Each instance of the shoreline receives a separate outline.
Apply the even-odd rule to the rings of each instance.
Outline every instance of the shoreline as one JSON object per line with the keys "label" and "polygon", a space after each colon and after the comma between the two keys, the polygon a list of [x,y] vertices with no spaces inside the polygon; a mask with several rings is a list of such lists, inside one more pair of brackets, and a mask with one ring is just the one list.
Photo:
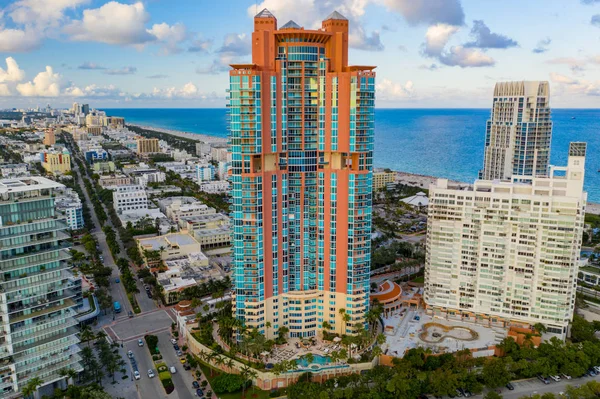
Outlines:
{"label": "shoreline", "polygon": [[[208,135],[155,127],[133,123],[127,123],[129,125],[148,130],[183,138],[191,139],[200,142],[212,144],[227,144],[228,139],[226,138]],[[428,189],[430,184],[435,183],[439,177],[392,170],[396,175],[396,181],[405,184]],[[588,202],[586,206],[586,213],[600,215],[600,203]],[[472,186],[472,183],[469,183],[448,179],[449,182],[460,185]],[[373,169],[383,169],[380,166]]]}
{"label": "shoreline", "polygon": [[228,140],[227,138],[214,136],[211,135],[194,133],[156,127],[134,123],[127,123],[126,125],[134,126],[140,128],[151,131],[153,131],[170,135],[183,138],[190,139],[195,141],[213,144],[226,144]]}

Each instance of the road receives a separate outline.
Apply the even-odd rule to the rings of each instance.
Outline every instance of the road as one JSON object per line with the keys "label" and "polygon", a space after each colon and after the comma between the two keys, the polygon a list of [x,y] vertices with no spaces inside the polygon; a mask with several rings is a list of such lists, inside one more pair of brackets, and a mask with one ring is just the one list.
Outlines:
{"label": "road", "polygon": [[183,366],[177,356],[172,344],[170,342],[171,336],[169,331],[165,331],[161,333],[156,334],[159,340],[158,346],[164,361],[169,368],[173,364],[178,372],[172,375],[172,379],[175,387],[175,391],[180,399],[192,399],[196,397],[194,389],[193,391],[192,383],[194,380],[191,372],[184,370]]}
{"label": "road", "polygon": [[[115,283],[115,279],[119,276],[119,272],[111,253],[107,243],[105,234],[100,227],[100,224],[91,201],[84,184],[82,177],[85,172],[79,169],[77,162],[73,162],[74,168],[78,176],[78,183],[82,188],[87,206],[90,210],[92,220],[94,224],[94,228],[91,232],[97,239],[101,254],[103,257],[105,266],[112,268],[113,272],[111,276],[109,291],[113,299],[120,302],[126,316],[132,308],[127,297],[126,291],[121,283]],[[142,313],[150,311],[157,308],[155,301],[147,297],[147,295],[143,287],[143,283],[138,280],[137,286],[140,293],[135,295],[139,306]],[[81,158],[81,154],[75,151],[73,151],[78,159],[85,164],[85,160]],[[124,253],[124,248],[119,240],[119,245],[122,253]],[[106,223],[112,226],[110,219]]]}
{"label": "road", "polygon": [[[90,212],[94,226],[94,229],[90,232],[97,239],[100,252],[104,260],[104,265],[110,267],[113,271],[110,280],[110,284],[109,291],[114,301],[119,301],[124,312],[118,317],[126,317],[127,313],[132,310],[132,309],[123,286],[121,283],[115,283],[115,279],[119,276],[119,272],[106,242],[106,238],[104,233],[99,226],[100,224],[91,201],[83,183],[82,177],[85,172],[80,170],[76,162],[74,162],[74,169],[77,173],[78,177],[78,182],[81,187],[84,194],[85,200]],[[75,155],[79,158],[79,154]]]}
{"label": "road", "polygon": [[[138,347],[137,339],[125,342],[125,351],[130,350],[134,353],[134,357],[136,360],[141,377],[140,380],[135,381],[140,397],[145,398],[167,398],[165,391],[158,377],[158,373],[154,365],[147,347],[146,346],[144,341],[144,347]],[[149,378],[147,372],[151,368],[155,374],[155,378]]]}
{"label": "road", "polygon": [[[528,397],[535,394],[543,394],[549,392],[553,393],[557,395],[561,392],[565,392],[568,385],[574,385],[572,386],[582,385],[593,379],[600,382],[600,375],[593,377],[585,377],[568,380],[564,379],[558,382],[550,382],[550,384],[544,384],[536,378],[532,379],[516,381],[512,383],[516,390],[510,391],[503,387],[501,394],[504,399],[518,399],[522,397]],[[479,395],[475,395],[474,397],[479,398],[483,397],[483,394]]]}

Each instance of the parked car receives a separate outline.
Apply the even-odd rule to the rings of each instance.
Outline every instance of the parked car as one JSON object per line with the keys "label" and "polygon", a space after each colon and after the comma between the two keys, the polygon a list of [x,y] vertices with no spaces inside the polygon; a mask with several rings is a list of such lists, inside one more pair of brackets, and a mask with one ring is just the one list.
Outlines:
{"label": "parked car", "polygon": [[173,374],[175,374],[177,371],[175,367],[176,366],[170,366],[169,371]]}
{"label": "parked car", "polygon": [[511,390],[511,391],[515,389],[513,385],[510,382],[506,384],[506,388],[509,390]]}
{"label": "parked car", "polygon": [[120,283],[120,279],[118,278],[116,278],[115,281],[115,283]]}
{"label": "parked car", "polygon": [[176,353],[178,357],[182,356],[182,354],[181,350],[177,350]]}
{"label": "parked car", "polygon": [[553,376],[553,375],[548,376],[554,381],[557,382],[561,380],[560,376],[556,375]]}
{"label": "parked car", "polygon": [[152,299],[153,297],[151,293],[151,292],[148,291],[147,295],[149,299]]}
{"label": "parked car", "polygon": [[538,379],[545,384],[549,384],[551,382],[548,379],[540,374],[540,375],[537,376]]}
{"label": "parked car", "polygon": [[149,378],[153,378],[155,375],[153,371],[154,370],[149,369],[148,372],[148,376]]}
{"label": "parked car", "polygon": [[128,311],[128,316],[129,318],[133,318],[134,317],[134,313],[132,311]]}
{"label": "parked car", "polygon": [[139,371],[135,370],[134,373],[134,377],[136,380],[140,380],[141,377]]}
{"label": "parked car", "polygon": [[127,355],[131,360],[134,356],[133,352],[130,350],[128,350]]}
{"label": "parked car", "polygon": [[192,384],[193,388],[196,389],[200,388],[200,383],[199,385],[198,381],[193,381]]}
{"label": "parked car", "polygon": [[563,373],[561,374],[565,379],[570,380],[571,378],[571,376]]}
{"label": "parked car", "polygon": [[199,397],[203,397],[204,393],[203,393],[202,389],[197,389],[196,391],[196,395]]}
{"label": "parked car", "polygon": [[144,345],[144,343],[142,339],[138,339],[138,345],[139,347],[143,347]]}
{"label": "parked car", "polygon": [[177,351],[181,350],[180,349],[180,347],[176,344],[174,344],[174,349]]}
{"label": "parked car", "polygon": [[187,363],[183,365],[184,369],[187,370],[191,370],[191,366]]}
{"label": "parked car", "polygon": [[463,395],[463,394],[462,390],[458,389],[456,389],[456,394],[458,397],[462,397]]}
{"label": "parked car", "polygon": [[600,366],[594,366],[593,368],[594,370],[597,374],[600,373]]}
{"label": "parked car", "polygon": [[186,359],[185,357],[181,357],[180,360],[181,363],[184,364],[186,363]]}
{"label": "parked car", "polygon": [[173,345],[176,345],[177,344],[177,340],[173,338],[170,339],[172,340],[170,340]]}

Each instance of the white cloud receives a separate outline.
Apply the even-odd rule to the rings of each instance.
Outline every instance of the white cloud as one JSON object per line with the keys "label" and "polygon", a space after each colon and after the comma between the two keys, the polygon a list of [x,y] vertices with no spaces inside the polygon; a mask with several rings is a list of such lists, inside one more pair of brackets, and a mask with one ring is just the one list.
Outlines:
{"label": "white cloud", "polygon": [[40,73],[34,78],[33,82],[22,83],[17,85],[17,90],[22,96],[31,97],[55,97],[60,96],[62,79],[59,74],[54,72],[51,66],[46,66],[46,70]]}
{"label": "white cloud", "polygon": [[209,65],[196,68],[196,73],[201,74],[215,74],[230,70],[229,65],[233,63],[242,62],[246,56],[250,55],[251,49],[250,36],[245,34],[228,33],[225,37],[222,45],[216,52],[218,53],[218,57],[212,61]]}
{"label": "white cloud", "polygon": [[99,98],[119,98],[127,96],[127,95],[113,85],[103,86],[99,86],[95,84],[92,84],[87,86],[82,89],[76,86],[72,86],[64,90],[64,95],[72,97]]}
{"label": "white cloud", "polygon": [[550,78],[553,83],[563,84],[572,85],[577,84],[580,82],[577,80],[564,75],[552,72],[551,74],[550,72]]}
{"label": "white cloud", "polygon": [[151,41],[156,40],[156,36],[153,35],[146,30],[145,25],[150,18],[144,7],[143,3],[139,2],[132,4],[122,4],[115,1],[111,1],[96,9],[88,9],[83,11],[83,18],[72,22],[64,28],[64,32],[68,34],[72,40],[79,41],[95,41],[109,44],[126,45],[141,45]]}
{"label": "white cloud", "polygon": [[172,87],[160,89],[155,87],[150,95],[145,95],[143,94],[139,97],[150,97],[172,99],[181,98],[185,98],[189,99],[193,98],[198,99],[214,99],[218,98],[215,93],[201,93],[195,84],[188,82],[184,86],[180,88]]}
{"label": "white cloud", "polygon": [[471,67],[476,67],[493,66],[495,63],[494,59],[478,49],[461,46],[452,46],[449,50],[445,50],[448,43],[451,38],[459,29],[459,27],[441,23],[429,27],[426,33],[425,42],[422,49],[423,55],[438,59],[440,63],[450,66]]}
{"label": "white cloud", "polygon": [[409,24],[413,25],[422,24],[436,24],[440,23],[452,25],[463,25],[465,16],[461,5],[460,0],[383,0],[384,4],[391,10],[399,12]]}
{"label": "white cloud", "polygon": [[179,46],[179,44],[188,39],[188,33],[185,25],[178,23],[171,25],[165,23],[154,24],[151,29],[147,30],[147,32],[156,37],[159,42],[163,43],[162,52],[164,54],[173,54],[181,52],[182,50]]}
{"label": "white cloud", "polygon": [[1,83],[0,86],[0,96],[4,97],[11,96],[12,96],[12,93],[7,84]]}
{"label": "white cloud", "polygon": [[0,67],[0,83],[9,82],[18,82],[22,81],[25,77],[25,72],[20,69],[15,59],[9,56],[6,60],[7,67],[6,70]]}
{"label": "white cloud", "polygon": [[362,50],[373,51],[384,51],[384,46],[380,39],[380,32],[375,31],[370,34],[367,33],[362,26],[358,26],[349,36],[349,45],[353,48]]}
{"label": "white cloud", "polygon": [[0,25],[0,52],[27,52],[37,48],[41,45],[42,36],[30,28],[25,28],[24,30],[18,29],[3,29]]}
{"label": "white cloud", "polygon": [[378,100],[387,101],[392,101],[410,98],[414,96],[414,87],[413,82],[409,80],[403,85],[399,83],[392,81],[388,79],[383,79],[376,84],[377,96]]}
{"label": "white cloud", "polygon": [[65,17],[64,13],[66,9],[78,7],[89,2],[89,0],[18,0],[8,8],[10,17],[15,23],[30,26],[34,26],[38,29],[43,29],[49,27],[57,27]]}
{"label": "white cloud", "polygon": [[468,67],[481,67],[492,66],[496,63],[494,59],[481,51],[471,48],[467,48],[460,46],[454,46],[450,48],[449,52],[442,54],[439,59],[444,64],[450,66],[459,66],[463,68]]}
{"label": "white cloud", "polygon": [[459,27],[442,23],[441,23],[428,27],[425,37],[425,42],[423,51],[425,55],[436,57],[440,55],[451,37],[459,30]]}

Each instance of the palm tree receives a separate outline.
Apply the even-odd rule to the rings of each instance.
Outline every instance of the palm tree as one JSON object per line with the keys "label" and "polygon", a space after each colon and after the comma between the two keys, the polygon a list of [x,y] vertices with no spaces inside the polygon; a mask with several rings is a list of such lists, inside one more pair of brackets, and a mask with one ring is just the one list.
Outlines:
{"label": "palm tree", "polygon": [[35,397],[38,389],[43,383],[42,379],[38,377],[32,377],[27,383],[25,387],[23,387],[22,392],[25,397],[33,396]]}
{"label": "palm tree", "polygon": [[93,333],[91,329],[88,325],[85,325],[81,328],[80,333],[80,337],[81,341],[87,341],[88,343],[88,348],[90,345],[90,341],[94,339],[95,338],[95,334]]}
{"label": "palm tree", "polygon": [[252,370],[249,366],[245,365],[244,365],[240,371],[240,374],[242,378],[243,382],[243,387],[242,385],[243,390],[242,397],[245,397],[245,389],[246,383],[250,374],[252,371]]}
{"label": "palm tree", "polygon": [[248,378],[252,381],[252,389],[254,394],[255,383],[254,385],[254,379],[256,379],[258,375],[256,371],[254,370],[250,370],[248,374]]}
{"label": "palm tree", "polygon": [[211,352],[207,357],[207,361],[211,369],[211,378],[213,375],[213,370],[212,361],[216,359],[216,358],[220,356],[214,352]]}
{"label": "palm tree", "polygon": [[232,373],[233,369],[233,368],[235,365],[235,364],[233,360],[234,359],[228,358],[227,359],[224,363],[224,366],[226,366],[228,370],[229,373]]}
{"label": "palm tree", "polygon": [[344,308],[340,308],[338,311],[341,317],[342,317],[342,321],[344,321],[344,327],[342,331],[340,333],[341,335],[345,334],[345,325],[346,321],[344,316],[346,315],[346,310]]}
{"label": "palm tree", "polygon": [[342,315],[342,319],[344,323],[344,330],[343,334],[347,333],[346,332],[347,323],[351,320],[351,318],[349,314],[345,313]]}
{"label": "palm tree", "polygon": [[543,334],[547,332],[547,327],[542,323],[536,323],[533,327],[534,331],[536,331],[541,334]]}
{"label": "palm tree", "polygon": [[219,368],[219,366],[222,366],[225,362],[224,358],[221,356],[216,356],[214,361],[217,368]]}
{"label": "palm tree", "polygon": [[67,378],[67,385],[73,385],[74,383],[74,379],[78,374],[74,369],[68,368],[63,368],[59,370],[59,375],[60,375]]}
{"label": "palm tree", "polygon": [[271,327],[271,322],[269,321],[267,321],[265,325],[266,329],[267,337],[269,336],[269,330]]}
{"label": "palm tree", "polygon": [[328,330],[331,329],[331,324],[327,321],[323,321],[322,326],[322,327],[324,330]]}

